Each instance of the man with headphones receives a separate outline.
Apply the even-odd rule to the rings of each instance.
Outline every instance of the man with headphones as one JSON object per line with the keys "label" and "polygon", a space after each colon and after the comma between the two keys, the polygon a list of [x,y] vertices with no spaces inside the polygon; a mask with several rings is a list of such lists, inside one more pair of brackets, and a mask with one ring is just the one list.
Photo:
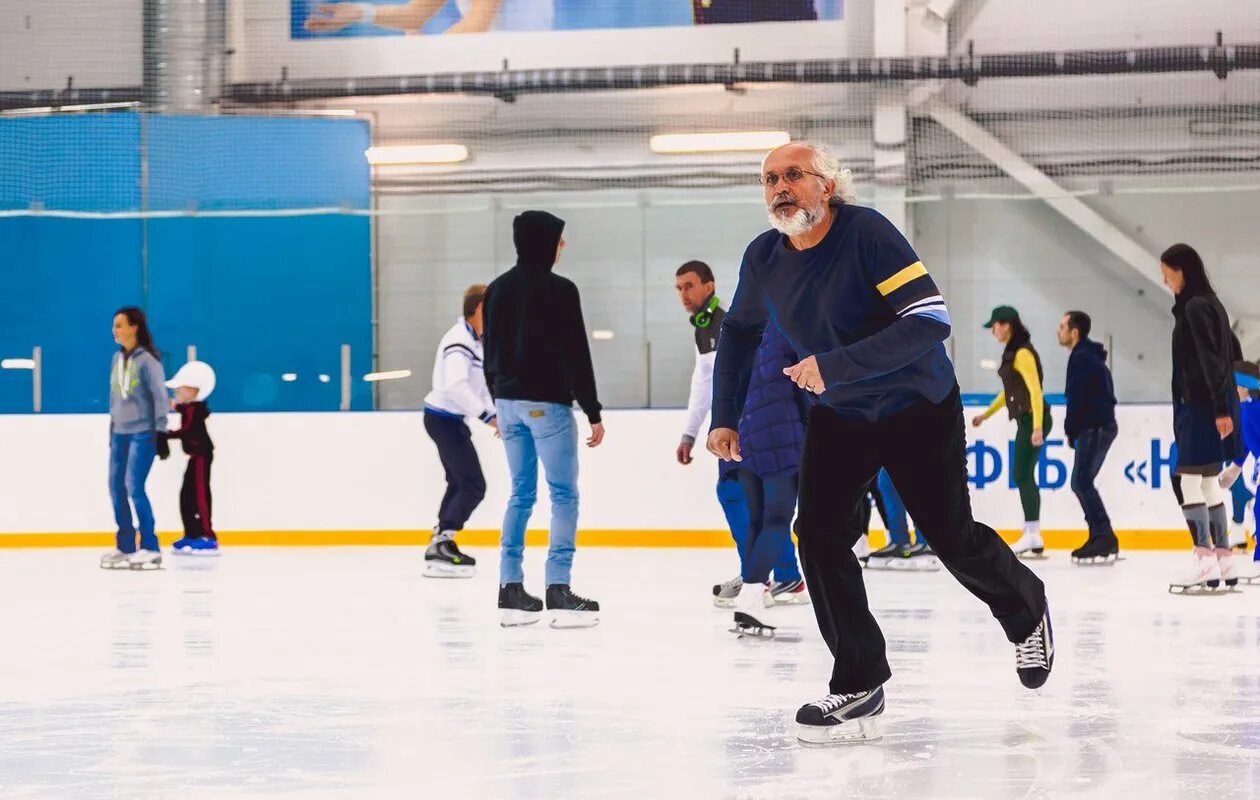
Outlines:
{"label": "man with headphones", "polygon": [[[676,451],[677,462],[682,465],[691,465],[694,445],[701,426],[710,408],[712,397],[712,380],[718,337],[725,311],[716,295],[715,278],[711,268],[705,262],[693,260],[685,263],[676,270],[675,288],[694,329],[696,352],[696,360],[692,375],[685,427]],[[742,570],[749,527],[749,514],[745,496],[738,479],[736,463],[719,461],[719,476],[716,493],[725,515],[737,549]],[[733,579],[713,586],[714,605],[721,608],[731,608],[742,585],[742,578],[738,575]],[[776,565],[775,576],[784,586],[775,588],[790,589],[788,578],[797,572],[793,553],[790,562]]]}

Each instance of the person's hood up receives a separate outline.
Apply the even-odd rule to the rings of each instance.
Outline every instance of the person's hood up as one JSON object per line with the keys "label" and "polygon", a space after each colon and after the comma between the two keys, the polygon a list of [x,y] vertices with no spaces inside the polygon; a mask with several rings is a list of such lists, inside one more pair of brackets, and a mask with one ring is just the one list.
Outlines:
{"label": "person's hood up", "polygon": [[513,222],[514,243],[517,251],[517,264],[522,267],[550,270],[556,262],[557,250],[565,225],[563,220],[545,211],[530,210],[518,215]]}

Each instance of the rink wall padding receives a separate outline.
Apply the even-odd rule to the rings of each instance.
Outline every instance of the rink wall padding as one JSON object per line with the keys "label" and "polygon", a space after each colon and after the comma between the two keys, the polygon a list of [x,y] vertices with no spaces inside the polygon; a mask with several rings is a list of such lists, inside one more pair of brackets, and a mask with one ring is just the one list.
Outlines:
{"label": "rink wall padding", "polygon": [[[226,545],[415,545],[425,541],[444,487],[436,452],[416,412],[213,414],[208,423],[217,446],[213,488],[216,529]],[[704,451],[686,468],[673,460],[685,413],[677,410],[632,410],[606,412],[607,439],[600,449],[581,449],[581,509],[579,543],[584,546],[730,547],[714,491],[717,462]],[[113,518],[106,486],[108,420],[104,415],[0,415],[0,437],[6,457],[0,460],[0,546],[108,546]],[[1171,410],[1163,406],[1127,406],[1120,409],[1121,432],[1098,481],[1125,549],[1182,549],[1190,542],[1170,488]],[[1017,493],[1010,484],[1009,463],[1014,425],[995,419],[978,431],[970,430],[969,470],[976,515],[1013,539],[1023,521]],[[1078,547],[1085,534],[1081,511],[1069,487],[1072,453],[1060,437],[1052,438],[1038,473],[1043,485],[1043,525],[1050,548]],[[473,429],[490,490],[459,541],[470,546],[496,544],[509,481],[502,446],[483,425]],[[147,485],[165,545],[177,534],[179,486],[186,460],[176,445],[169,461],[156,463]],[[529,539],[532,544],[545,543],[549,512],[543,483]]]}

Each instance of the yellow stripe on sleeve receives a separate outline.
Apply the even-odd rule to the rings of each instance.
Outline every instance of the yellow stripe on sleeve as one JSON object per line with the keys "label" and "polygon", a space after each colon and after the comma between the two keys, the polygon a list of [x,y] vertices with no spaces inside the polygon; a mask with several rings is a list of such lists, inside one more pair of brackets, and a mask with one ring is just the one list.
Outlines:
{"label": "yellow stripe on sleeve", "polygon": [[906,267],[891,277],[880,283],[876,287],[882,296],[886,296],[914,280],[927,275],[927,271],[922,262],[918,261]]}

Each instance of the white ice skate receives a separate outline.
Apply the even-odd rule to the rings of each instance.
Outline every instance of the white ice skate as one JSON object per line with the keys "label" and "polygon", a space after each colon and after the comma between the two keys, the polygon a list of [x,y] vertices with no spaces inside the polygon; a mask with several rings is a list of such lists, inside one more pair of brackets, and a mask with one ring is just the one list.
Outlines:
{"label": "white ice skate", "polygon": [[1236,522],[1231,520],[1229,529],[1228,544],[1233,549],[1246,551],[1249,541],[1248,532],[1244,523]]}
{"label": "white ice skate", "polygon": [[1239,575],[1238,560],[1235,556],[1233,551],[1229,549],[1217,549],[1216,552],[1222,582],[1227,589],[1232,589],[1239,584]]}
{"label": "white ice skate", "polygon": [[774,638],[776,627],[767,623],[767,605],[764,597],[768,592],[768,587],[762,584],[752,584],[744,583],[734,601],[733,626],[730,630],[741,638],[750,637]]}
{"label": "white ice skate", "polygon": [[866,566],[872,551],[870,547],[868,537],[864,535],[859,537],[852,549],[854,553],[862,564]]}
{"label": "white ice skate", "polygon": [[1184,580],[1171,582],[1169,586],[1169,592],[1175,594],[1212,594],[1221,592],[1221,572],[1219,563],[1213,550],[1206,548],[1196,548],[1194,569]]}
{"label": "white ice skate", "polygon": [[128,556],[128,566],[131,570],[142,571],[158,570],[162,568],[162,557],[160,551],[152,551],[140,549]]}
{"label": "white ice skate", "polygon": [[102,556],[100,560],[100,567],[103,569],[128,569],[130,565],[129,563],[130,555],[119,550],[115,549]]}
{"label": "white ice skate", "polygon": [[1020,558],[1025,559],[1042,560],[1046,559],[1044,543],[1040,531],[1039,526],[1035,528],[1029,525],[1025,525],[1023,535],[1011,547],[1012,551]]}
{"label": "white ice skate", "polygon": [[743,584],[742,577],[737,575],[735,578],[713,586],[713,603],[715,607],[723,609],[729,609],[734,607],[735,600]]}

